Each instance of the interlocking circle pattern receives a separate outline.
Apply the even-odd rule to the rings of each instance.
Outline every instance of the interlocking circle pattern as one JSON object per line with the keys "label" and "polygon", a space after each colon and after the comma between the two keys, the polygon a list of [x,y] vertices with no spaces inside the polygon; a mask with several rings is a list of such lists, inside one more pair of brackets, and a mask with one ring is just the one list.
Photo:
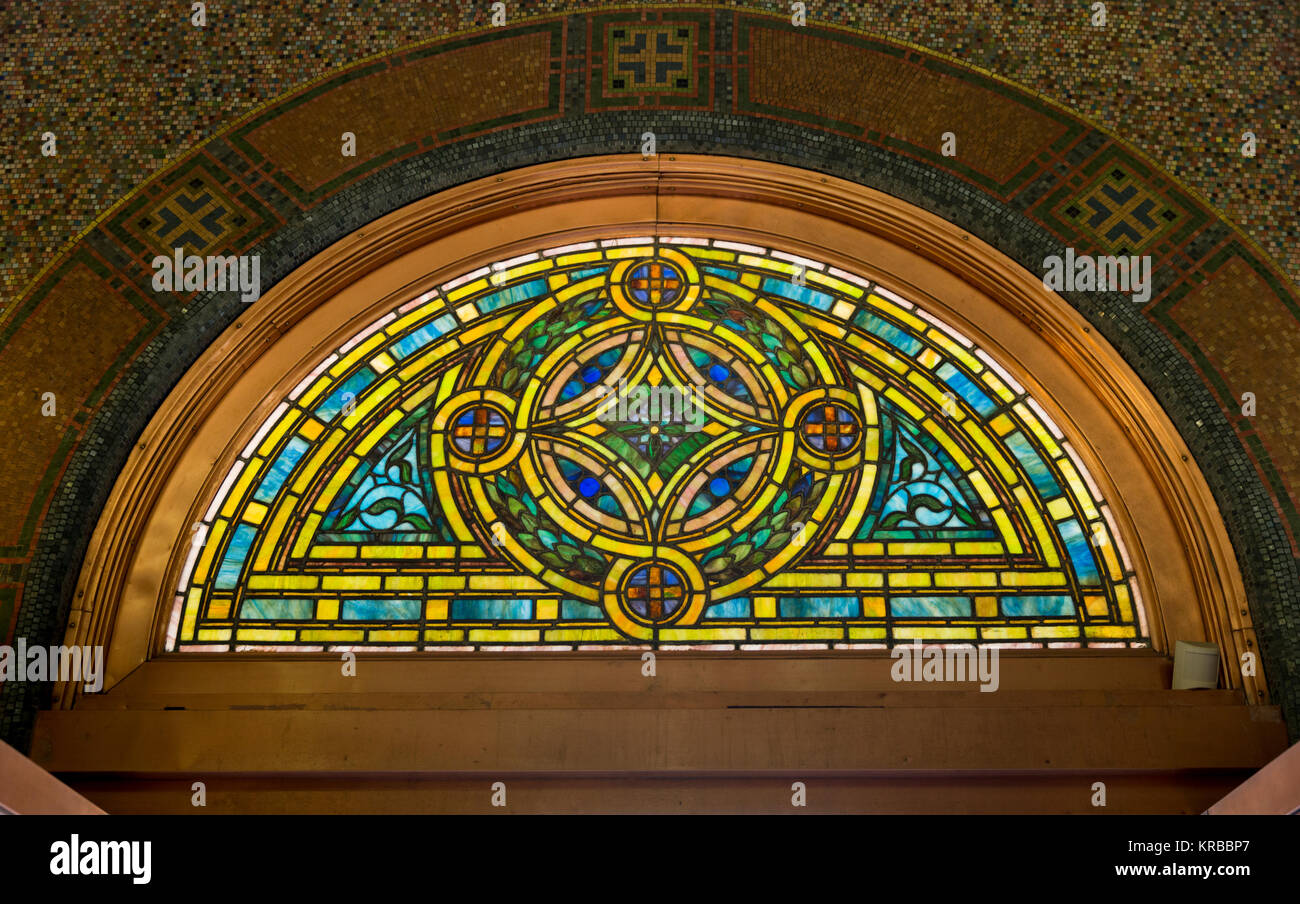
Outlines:
{"label": "interlocking circle pattern", "polygon": [[504,553],[552,587],[600,607],[631,638],[650,638],[668,627],[696,624],[711,601],[740,593],[794,561],[821,540],[819,533],[846,490],[846,472],[860,465],[878,427],[872,396],[853,391],[789,314],[759,298],[736,298],[706,284],[691,259],[671,249],[658,249],[654,256],[620,261],[605,278],[578,284],[526,312],[490,345],[466,385],[512,387],[460,391],[444,402],[434,422],[432,458],[464,474],[482,522],[493,527]]}

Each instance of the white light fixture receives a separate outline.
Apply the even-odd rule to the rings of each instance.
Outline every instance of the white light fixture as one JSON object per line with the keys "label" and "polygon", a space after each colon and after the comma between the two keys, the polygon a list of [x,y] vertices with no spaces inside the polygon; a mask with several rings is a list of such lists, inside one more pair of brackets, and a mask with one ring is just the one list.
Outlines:
{"label": "white light fixture", "polygon": [[1211,643],[1180,641],[1176,641],[1173,676],[1173,690],[1180,690],[1206,688],[1217,689],[1220,653],[1217,644]]}

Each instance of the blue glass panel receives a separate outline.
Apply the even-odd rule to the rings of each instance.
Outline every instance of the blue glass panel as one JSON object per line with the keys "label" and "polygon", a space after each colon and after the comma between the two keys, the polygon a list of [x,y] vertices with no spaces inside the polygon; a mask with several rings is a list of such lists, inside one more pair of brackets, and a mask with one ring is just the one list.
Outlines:
{"label": "blue glass panel", "polygon": [[719,276],[731,282],[739,282],[739,274],[737,270],[714,266],[706,265],[701,268],[704,272]]}
{"label": "blue glass panel", "polygon": [[859,537],[869,536],[879,539],[901,539],[942,538],[942,532],[958,531],[961,539],[975,539],[980,532],[988,532],[993,520],[976,496],[965,474],[938,443],[907,416],[886,402],[881,401],[882,449],[887,450],[891,464],[883,473],[889,478],[878,497],[884,504],[868,515],[859,531]]}
{"label": "blue glass panel", "polygon": [[805,286],[798,286],[784,280],[769,277],[764,279],[762,285],[763,291],[805,304],[822,311],[829,311],[833,303],[832,296]]}
{"label": "blue glass panel", "polygon": [[452,619],[481,620],[523,620],[532,618],[532,601],[520,599],[459,599],[452,602]]}
{"label": "blue glass panel", "polygon": [[704,618],[750,618],[752,612],[750,598],[735,598],[711,606],[704,612]]}
{"label": "blue glass panel", "polygon": [[1075,611],[1073,602],[1069,596],[1049,595],[1043,596],[1005,597],[1001,600],[1002,613],[1007,616],[1066,616],[1073,615]]}
{"label": "blue glass panel", "polygon": [[781,617],[789,618],[810,617],[855,617],[861,612],[858,597],[780,597],[778,601],[778,610]]}
{"label": "blue glass panel", "polygon": [[308,442],[295,435],[286,445],[269,469],[266,475],[262,480],[254,497],[257,502],[266,503],[273,501],[276,495],[295,466],[311,446]]}
{"label": "blue glass panel", "polygon": [[1045,463],[1022,433],[1016,431],[1005,437],[1005,443],[1023,466],[1035,487],[1046,501],[1062,494],[1062,490]]}
{"label": "blue glass panel", "polygon": [[245,599],[240,609],[239,618],[246,620],[311,620],[314,616],[314,601],[310,599]]}
{"label": "blue glass panel", "polygon": [[895,597],[890,599],[890,612],[897,617],[970,617],[972,610],[971,598],[965,596],[919,597]]}
{"label": "blue glass panel", "polygon": [[970,379],[951,364],[946,362],[936,370],[936,374],[984,417],[990,417],[998,410],[998,406],[974,383]]}
{"label": "blue glass panel", "polygon": [[406,429],[380,458],[367,464],[363,478],[348,495],[337,497],[326,517],[325,530],[425,532],[435,533],[448,540],[453,537],[438,507],[427,502],[420,475],[420,464],[416,449],[418,442],[416,429]]}
{"label": "blue glass panel", "polygon": [[1071,519],[1058,524],[1059,532],[1066,544],[1069,555],[1080,583],[1092,585],[1100,584],[1100,574],[1089,543],[1077,520]]}
{"label": "blue glass panel", "polygon": [[241,524],[236,529],[228,546],[217,576],[214,582],[215,590],[230,590],[235,588],[253,539],[257,536],[257,529],[251,525]]}
{"label": "blue glass panel", "polygon": [[452,314],[444,314],[417,330],[410,333],[394,343],[389,348],[390,354],[398,360],[405,358],[455,327],[458,323]]}
{"label": "blue glass panel", "polygon": [[343,620],[357,620],[361,621],[372,620],[417,620],[420,616],[421,600],[358,600],[347,600],[343,602],[341,616]]}
{"label": "blue glass panel", "polygon": [[363,366],[338,385],[334,392],[318,405],[315,410],[318,417],[326,421],[330,421],[340,412],[347,401],[346,395],[351,393],[351,401],[356,402],[364,389],[372,384],[377,378],[377,374],[368,366]]}
{"label": "blue glass panel", "polygon": [[853,318],[854,324],[897,348],[908,356],[913,356],[923,349],[923,343],[901,328],[866,310],[860,310]]}
{"label": "blue glass panel", "polygon": [[511,286],[488,295],[479,300],[476,304],[481,313],[485,313],[530,299],[546,293],[548,289],[546,279],[538,279]]}

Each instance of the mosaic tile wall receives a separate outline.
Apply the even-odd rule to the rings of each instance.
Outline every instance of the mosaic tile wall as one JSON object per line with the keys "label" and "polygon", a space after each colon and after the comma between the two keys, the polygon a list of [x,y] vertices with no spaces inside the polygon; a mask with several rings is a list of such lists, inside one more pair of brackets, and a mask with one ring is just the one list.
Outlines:
{"label": "mosaic tile wall", "polygon": [[[5,52],[0,58],[0,133],[8,150],[0,167],[0,191],[10,204],[0,236],[0,298],[11,301],[60,248],[133,187],[233,120],[279,95],[360,59],[445,34],[488,24],[490,3],[411,0],[341,4],[317,0],[289,4],[227,1],[210,4],[207,30],[189,25],[189,3],[145,4],[108,0],[11,4],[0,11]],[[810,21],[839,23],[939,52],[1020,83],[1124,136],[1246,230],[1295,279],[1300,279],[1300,225],[1294,203],[1300,192],[1300,128],[1294,86],[1300,78],[1297,26],[1300,10],[1294,3],[1226,0],[1144,4],[1139,15],[1113,3],[1105,29],[1088,26],[1088,2],[1073,0],[851,3],[813,2],[807,3]],[[594,2],[510,2],[511,17],[608,6]],[[1248,128],[1260,138],[1260,154],[1252,160],[1239,154],[1240,134]],[[40,135],[50,129],[60,137],[58,158],[39,156]],[[788,2],[728,4],[740,8],[785,12]]]}
{"label": "mosaic tile wall", "polygon": [[[179,245],[201,253],[261,253],[264,288],[334,240],[384,213],[463,180],[549,159],[629,150],[645,127],[658,132],[662,150],[732,153],[806,166],[877,187],[961,224],[1030,268],[1067,243],[1084,253],[1150,253],[1156,260],[1155,294],[1143,308],[1118,295],[1066,295],[1140,372],[1182,431],[1210,481],[1235,539],[1273,686],[1289,713],[1300,713],[1300,594],[1295,576],[1300,441],[1295,433],[1294,372],[1258,352],[1291,359],[1300,347],[1300,311],[1285,266],[1295,275],[1293,188],[1275,189],[1295,173],[1293,22],[1262,4],[1245,13],[1204,5],[1216,29],[1125,24],[1114,10],[1105,42],[1084,29],[1082,8],[1026,24],[973,4],[932,25],[902,3],[887,20],[814,4],[809,28],[731,8],[676,7],[535,18],[374,59],[366,56],[486,21],[486,7],[374,4],[345,22],[331,11],[298,22],[233,5],[203,31],[164,11],[148,23],[111,5],[48,4],[4,11],[6,126],[34,151],[6,159],[5,296],[0,342],[4,426],[30,454],[10,457],[0,475],[5,547],[0,553],[0,634],[53,639],[65,620],[76,565],[113,478],[139,431],[176,379],[243,306],[231,296],[160,296],[149,290],[149,258]],[[1032,94],[912,48],[818,25],[835,19],[917,42],[1016,77],[1114,126],[1166,164],[1185,185],[1110,136]],[[1196,199],[1225,189],[1250,200],[1241,216],[1280,267]],[[1229,141],[1208,138],[1244,114],[1261,116],[1261,147],[1288,149],[1245,160]],[[35,697],[5,687],[0,731],[20,740]],[[44,91],[83,92],[52,128],[39,115]],[[1168,102],[1149,91],[1114,92],[1122,78],[1177,86]],[[1198,94],[1200,83],[1241,86],[1216,115],[1195,112],[1228,89]],[[958,158],[940,157],[931,136],[950,127],[962,137]],[[341,122],[363,137],[356,159],[336,154]],[[59,135],[59,157],[39,157],[40,134],[49,127]],[[1243,391],[1257,392],[1260,415],[1242,418],[1236,402]],[[47,388],[61,399],[57,417],[35,416]],[[1034,53],[995,50],[1001,34],[1013,34]],[[61,257],[54,251],[98,216],[82,241]],[[1191,172],[1166,144],[1184,135]],[[1275,176],[1255,181],[1225,175],[1242,168]],[[211,41],[218,23],[245,42]],[[1165,136],[1152,122],[1195,121]],[[296,84],[301,90],[266,108],[257,105]],[[73,345],[61,342],[72,324],[88,338]],[[159,176],[110,208],[151,172]],[[1151,15],[1195,22],[1182,10]],[[352,68],[310,83],[343,62]],[[221,132],[194,154],[184,150]]]}

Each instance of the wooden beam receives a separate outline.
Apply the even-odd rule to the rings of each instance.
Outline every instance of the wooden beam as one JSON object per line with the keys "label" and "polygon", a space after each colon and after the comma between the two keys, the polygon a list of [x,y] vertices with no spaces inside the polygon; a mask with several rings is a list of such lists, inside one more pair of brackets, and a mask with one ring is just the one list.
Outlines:
{"label": "wooden beam", "polygon": [[[376,650],[359,652],[355,677],[344,677],[338,655],[309,654],[171,655],[149,660],[105,693],[81,695],[77,709],[267,706],[398,708],[408,703],[431,708],[450,698],[487,701],[507,694],[538,701],[549,695],[555,699],[637,697],[640,705],[666,705],[661,696],[782,694],[814,696],[824,694],[906,693],[926,695],[951,692],[954,686],[940,682],[895,682],[890,675],[894,662],[883,652],[833,651],[818,654],[659,652],[655,678],[643,676],[639,652],[522,654],[465,653],[415,657]],[[1099,693],[1166,692],[1170,687],[1172,662],[1154,651],[1107,650],[1086,652],[1003,650],[999,657],[999,692],[980,695],[988,702],[1010,692],[1090,691]],[[1161,697],[1162,702],[1203,703],[1217,692],[1196,691]],[[1242,703],[1240,692],[1223,691]]]}
{"label": "wooden beam", "polygon": [[[823,776],[798,775],[736,776],[544,776],[508,774],[489,776],[272,776],[204,775],[206,806],[201,810],[192,806],[192,781],[175,776],[67,776],[72,785],[111,813],[184,814],[285,814],[322,813],[449,814],[628,813],[865,814],[925,813],[940,814],[995,813],[1020,814],[1198,814],[1242,778],[1242,771],[1193,773],[1106,773],[1106,807],[1093,807],[1095,774],[999,775],[982,774]],[[492,807],[492,783],[502,780],[507,788],[506,808]],[[792,806],[792,783],[798,779],[806,785],[806,809]]]}
{"label": "wooden beam", "polygon": [[207,772],[330,774],[577,773],[815,773],[943,770],[1016,772],[1134,770],[1257,769],[1285,748],[1285,730],[1276,709],[1239,705],[1082,705],[1065,693],[1052,705],[967,705],[972,695],[954,692],[947,706],[774,707],[710,709],[538,709],[374,710],[52,711],[39,714],[31,756],[52,772],[177,774],[198,777]]}

